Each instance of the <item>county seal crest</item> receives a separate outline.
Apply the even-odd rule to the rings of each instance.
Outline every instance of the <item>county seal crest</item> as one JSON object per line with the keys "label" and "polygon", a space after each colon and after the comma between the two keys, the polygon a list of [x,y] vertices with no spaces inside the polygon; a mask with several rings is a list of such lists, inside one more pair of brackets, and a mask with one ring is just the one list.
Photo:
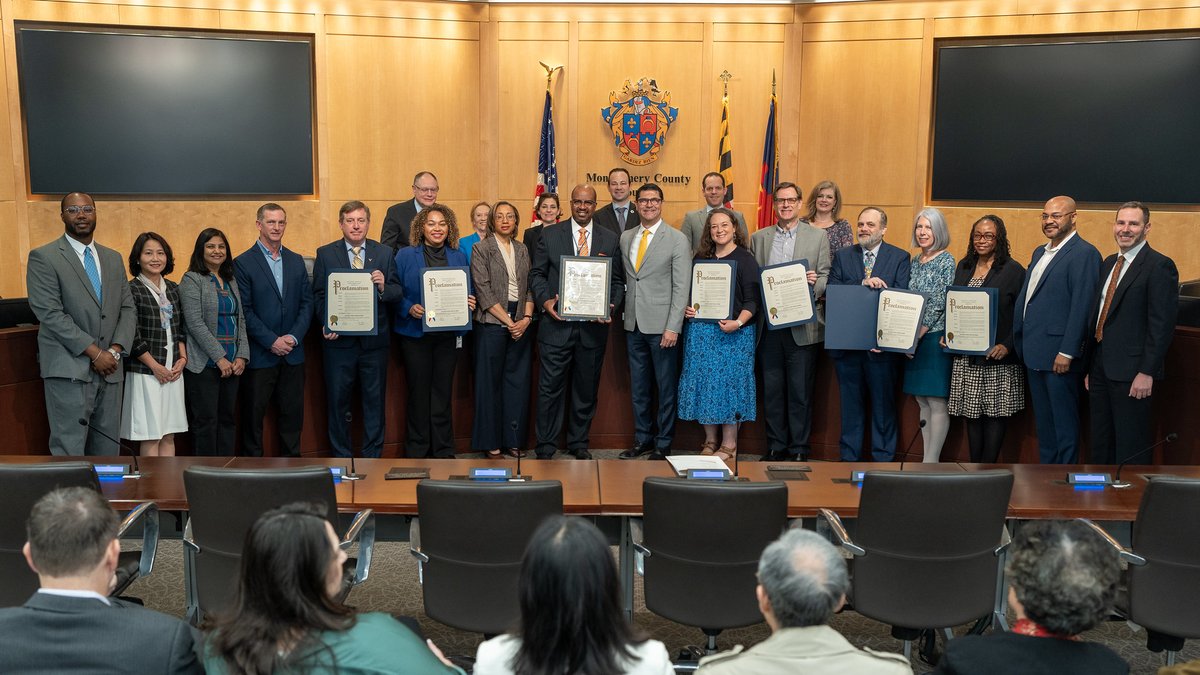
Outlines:
{"label": "county seal crest", "polygon": [[670,92],[660,91],[655,80],[651,78],[641,78],[634,84],[626,79],[620,92],[610,92],[610,106],[601,109],[602,119],[608,124],[623,160],[631,165],[640,166],[654,162],[670,127],[676,121],[678,109],[670,106]]}

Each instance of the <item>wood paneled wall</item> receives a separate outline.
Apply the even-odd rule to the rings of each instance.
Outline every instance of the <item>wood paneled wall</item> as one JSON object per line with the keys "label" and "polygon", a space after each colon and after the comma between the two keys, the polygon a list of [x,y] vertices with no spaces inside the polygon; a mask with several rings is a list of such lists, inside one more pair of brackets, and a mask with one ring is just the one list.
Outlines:
{"label": "wood paneled wall", "polygon": [[[387,205],[410,196],[411,175],[428,168],[441,178],[441,200],[462,211],[480,199],[529,203],[534,175],[544,76],[538,61],[565,66],[553,81],[561,190],[621,163],[599,111],[625,79],[653,76],[681,110],[658,162],[632,173],[690,176],[689,186],[667,184],[665,216],[676,225],[700,200],[699,178],[716,165],[722,70],[729,70],[736,206],[753,217],[772,68],[776,71],[780,101],[781,177],[807,187],[828,177],[840,183],[851,220],[865,203],[883,206],[891,216],[893,243],[907,245],[910,218],[926,203],[934,43],[937,38],[1200,29],[1200,0],[929,0],[791,5],[665,5],[495,4],[382,0],[0,0],[0,44],[5,60],[0,98],[0,159],[0,204],[0,296],[24,295],[24,263],[29,250],[60,234],[56,202],[28,198],[15,62],[14,20],[33,20],[176,28],[306,33],[315,35],[318,194],[289,201],[289,246],[306,254],[337,236],[336,211],[343,201],[360,198],[372,208],[378,228]],[[100,201],[99,240],[124,252],[138,231],[155,228],[173,243],[179,258],[186,258],[198,230],[209,225],[225,229],[236,252],[251,245],[256,202],[215,200],[170,201]],[[956,255],[961,254],[970,222],[984,213],[997,212],[1007,220],[1015,254],[1023,261],[1042,240],[1037,217],[1042,205],[980,205],[946,207]],[[1156,246],[1174,255],[1184,279],[1200,277],[1200,243],[1188,233],[1200,220],[1196,211],[1156,212],[1151,236]],[[1081,209],[1081,232],[1106,252],[1112,250],[1110,205]]]}

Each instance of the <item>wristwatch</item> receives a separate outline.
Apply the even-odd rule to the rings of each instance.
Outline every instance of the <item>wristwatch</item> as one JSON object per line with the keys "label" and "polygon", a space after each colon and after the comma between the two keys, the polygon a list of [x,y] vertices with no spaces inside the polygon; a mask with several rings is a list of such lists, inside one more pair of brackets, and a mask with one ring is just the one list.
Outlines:
{"label": "wristwatch", "polygon": [[106,350],[114,357],[114,359],[119,362],[122,357],[122,353],[110,347]]}

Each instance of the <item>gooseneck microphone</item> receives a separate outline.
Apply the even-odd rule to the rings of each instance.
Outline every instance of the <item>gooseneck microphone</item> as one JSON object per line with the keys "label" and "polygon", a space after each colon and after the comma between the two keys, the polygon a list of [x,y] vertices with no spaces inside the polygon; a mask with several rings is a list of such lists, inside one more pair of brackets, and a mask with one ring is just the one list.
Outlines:
{"label": "gooseneck microphone", "polygon": [[923,430],[926,426],[927,422],[925,419],[921,419],[916,433],[914,434],[906,448],[900,464],[900,470],[902,471],[907,456],[910,452],[918,437],[922,434]]}
{"label": "gooseneck microphone", "polygon": [[355,457],[351,449],[350,460],[350,473],[344,474],[341,478],[344,480],[349,480],[353,481],[360,480],[366,477],[366,474],[357,474],[355,467]]}
{"label": "gooseneck microphone", "polygon": [[1131,487],[1131,483],[1127,482],[1122,482],[1120,478],[1121,470],[1134,459],[1139,457],[1163,444],[1174,442],[1178,437],[1177,433],[1171,432],[1161,440],[1135,453],[1119,464],[1112,485],[1114,489],[1123,489]]}
{"label": "gooseneck microphone", "polygon": [[[521,465],[521,460],[524,453],[520,447],[516,447],[516,472],[515,479],[522,480]],[[515,419],[510,421],[510,427],[513,431],[513,439],[516,444],[520,445],[520,439],[515,438],[518,427],[518,423]]]}
{"label": "gooseneck microphone", "polygon": [[82,417],[77,420],[79,424],[98,434],[117,445],[119,449],[124,449],[131,455],[133,464],[133,472],[123,477],[132,478],[140,478],[141,476],[138,460],[138,453],[131,448],[102,430],[90,424],[87,419]]}

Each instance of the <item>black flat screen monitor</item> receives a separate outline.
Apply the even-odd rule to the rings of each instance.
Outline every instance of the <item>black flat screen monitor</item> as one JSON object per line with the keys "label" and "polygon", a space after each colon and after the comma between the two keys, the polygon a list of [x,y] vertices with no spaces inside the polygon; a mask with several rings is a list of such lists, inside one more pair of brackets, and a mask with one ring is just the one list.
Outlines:
{"label": "black flat screen monitor", "polygon": [[144,32],[17,23],[17,55],[31,194],[57,195],[76,190],[97,194],[148,195],[308,195],[314,192],[313,44],[309,38],[218,33]]}

